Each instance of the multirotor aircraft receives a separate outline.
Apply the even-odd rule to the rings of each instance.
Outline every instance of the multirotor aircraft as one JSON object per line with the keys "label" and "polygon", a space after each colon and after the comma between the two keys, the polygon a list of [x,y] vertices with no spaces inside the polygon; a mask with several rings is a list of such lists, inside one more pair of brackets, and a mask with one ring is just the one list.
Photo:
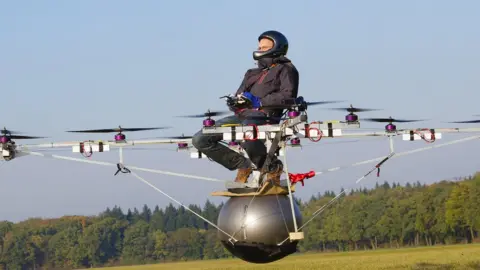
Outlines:
{"label": "multirotor aircraft", "polygon": [[[79,133],[115,133],[114,140],[104,141],[85,141],[23,145],[15,145],[14,139],[32,139],[37,137],[16,136],[4,128],[0,142],[3,150],[1,156],[8,162],[19,156],[31,155],[117,167],[116,175],[120,172],[132,175],[185,208],[217,229],[220,241],[233,255],[245,261],[255,263],[269,263],[283,258],[295,252],[297,245],[305,237],[302,229],[325,209],[325,206],[315,212],[311,218],[305,222],[293,197],[296,185],[319,174],[315,171],[295,174],[288,172],[286,156],[287,148],[300,146],[300,137],[306,138],[314,142],[318,142],[325,138],[360,138],[385,136],[389,138],[390,155],[357,164],[376,162],[375,167],[358,179],[357,183],[382,166],[390,158],[480,138],[478,135],[443,144],[434,145],[424,149],[398,153],[394,151],[393,138],[400,135],[404,141],[417,141],[422,140],[428,143],[433,143],[442,138],[442,133],[480,132],[480,128],[430,128],[398,129],[394,123],[416,122],[422,120],[405,120],[390,118],[367,118],[362,120],[373,122],[387,123],[382,131],[366,132],[345,132],[360,128],[360,120],[356,113],[370,111],[374,109],[344,108],[331,108],[349,112],[344,121],[308,121],[307,110],[309,106],[327,104],[336,102],[306,102],[301,96],[274,107],[287,110],[278,124],[250,125],[233,124],[217,125],[213,117],[225,114],[227,112],[209,112],[188,117],[206,117],[203,121],[202,132],[208,134],[219,134],[223,136],[223,141],[233,149],[247,155],[242,149],[241,143],[250,140],[260,140],[266,144],[269,153],[264,167],[269,166],[274,156],[284,156],[284,172],[287,177],[281,181],[280,185],[263,180],[260,167],[255,170],[247,183],[228,182],[210,178],[129,166],[123,163],[122,149],[127,146],[166,144],[177,144],[177,150],[190,150],[192,158],[205,158],[200,152],[190,145],[193,136],[183,136],[158,139],[128,140],[122,132],[164,129],[169,127],[145,128],[126,128],[68,131]],[[216,224],[206,219],[169,195],[136,174],[135,171],[141,171],[213,181],[225,182],[226,190],[213,192],[211,196],[223,196],[229,198],[221,210]],[[73,153],[79,153],[86,157],[91,157],[93,153],[109,152],[111,148],[119,148],[120,159],[118,163],[104,162],[74,158],[31,151],[33,149],[59,148],[57,147],[72,147]],[[235,104],[235,97],[227,96],[227,105]],[[344,190],[328,203],[327,206],[334,202],[348,190]]]}

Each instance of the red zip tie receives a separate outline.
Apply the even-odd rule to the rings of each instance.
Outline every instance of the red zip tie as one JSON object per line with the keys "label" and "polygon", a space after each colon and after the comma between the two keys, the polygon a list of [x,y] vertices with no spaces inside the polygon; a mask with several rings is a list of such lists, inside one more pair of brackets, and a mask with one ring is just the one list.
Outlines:
{"label": "red zip tie", "polygon": [[[306,124],[306,126],[305,131],[307,135],[307,131],[308,133],[308,139],[313,142],[317,142],[321,140],[323,136],[323,132],[318,128],[311,128],[310,125],[313,124],[319,124],[319,122],[311,122],[310,124]],[[317,133],[317,137],[315,138],[310,137],[310,130],[315,130],[319,133]]]}
{"label": "red zip tie", "polygon": [[244,133],[244,140],[247,141],[256,141],[258,138],[259,134],[259,130],[257,125],[253,124],[249,124],[248,126],[253,126],[254,128],[254,130],[252,136],[254,136],[254,138],[252,139],[246,137],[246,133]]}

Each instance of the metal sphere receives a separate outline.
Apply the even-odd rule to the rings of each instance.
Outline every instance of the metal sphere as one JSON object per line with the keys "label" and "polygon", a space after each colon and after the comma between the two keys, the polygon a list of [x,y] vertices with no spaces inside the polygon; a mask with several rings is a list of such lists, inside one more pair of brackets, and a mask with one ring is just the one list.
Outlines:
{"label": "metal sphere", "polygon": [[[267,196],[259,196],[231,197],[224,205],[220,211],[217,225],[221,229],[234,237],[239,242],[229,241],[230,237],[218,230],[220,240],[226,249],[236,257],[248,262],[255,263],[268,263],[279,260],[297,251],[297,247],[298,241],[285,241],[289,236],[289,232],[294,232],[294,225],[289,197],[285,195],[271,195]],[[296,221],[299,228],[302,224],[302,216],[297,204],[294,202],[294,209]],[[281,246],[277,245],[284,242]]]}

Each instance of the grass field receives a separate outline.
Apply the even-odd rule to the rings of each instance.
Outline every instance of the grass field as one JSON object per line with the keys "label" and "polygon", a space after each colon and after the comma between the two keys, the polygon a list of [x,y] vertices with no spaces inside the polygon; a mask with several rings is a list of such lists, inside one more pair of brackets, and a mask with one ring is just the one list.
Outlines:
{"label": "grass field", "polygon": [[326,269],[330,270],[337,269],[369,269],[373,270],[382,269],[413,269],[417,270],[424,269],[439,269],[443,270],[458,269],[466,270],[471,269],[476,269],[480,270],[480,244],[470,244],[468,245],[443,246],[397,249],[386,249],[375,251],[367,251],[336,253],[325,253],[294,255],[273,263],[261,265],[247,263],[237,259],[204,261],[197,261],[138,266],[122,267],[112,267],[106,269],[113,270],[131,270],[135,269],[144,270],[156,270],[177,269],[181,270],[194,269],[224,270],[243,269],[247,270],[260,269],[303,269]]}

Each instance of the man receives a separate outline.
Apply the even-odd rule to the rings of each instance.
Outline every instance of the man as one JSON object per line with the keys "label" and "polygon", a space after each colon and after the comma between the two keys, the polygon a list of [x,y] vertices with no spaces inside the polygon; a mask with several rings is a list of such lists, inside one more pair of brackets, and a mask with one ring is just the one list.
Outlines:
{"label": "man", "polygon": [[[298,94],[299,75],[296,68],[286,56],[289,46],[288,41],[284,35],[277,31],[266,31],[258,37],[258,50],[253,52],[253,58],[258,62],[258,68],[249,69],[246,73],[236,95],[250,102],[253,108],[242,110],[231,116],[216,121],[217,126],[228,124],[241,124],[246,125],[250,124],[261,125],[267,124],[267,118],[278,118],[282,116],[284,109],[267,109],[273,105],[281,105],[283,100],[296,98]],[[250,158],[250,160],[226,146],[219,143],[223,136],[219,134],[203,134],[201,130],[192,137],[192,145],[212,160],[230,170],[238,170],[235,182],[245,183],[252,172],[252,163],[260,170],[267,156],[267,148],[261,140],[252,141],[246,141],[242,146]],[[266,175],[267,180],[279,184],[281,175],[283,171],[283,165],[280,161],[275,159],[273,168],[267,168]]]}

